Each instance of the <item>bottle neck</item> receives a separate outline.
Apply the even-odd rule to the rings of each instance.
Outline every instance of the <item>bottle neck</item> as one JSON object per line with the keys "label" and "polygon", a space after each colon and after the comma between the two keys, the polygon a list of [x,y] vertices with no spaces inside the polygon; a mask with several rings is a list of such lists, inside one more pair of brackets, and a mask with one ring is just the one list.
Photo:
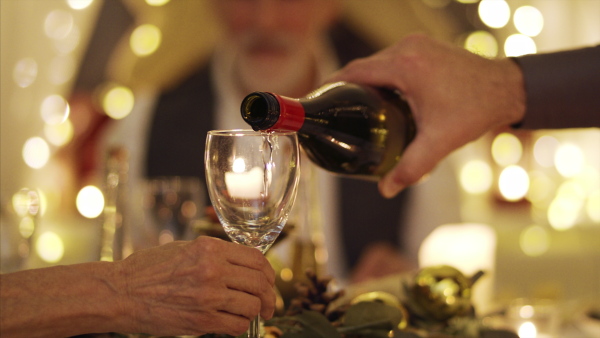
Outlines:
{"label": "bottle neck", "polygon": [[275,130],[279,129],[297,131],[301,128],[304,122],[305,116],[305,111],[302,105],[299,100],[283,96],[278,95],[273,93],[269,93],[274,96],[279,104],[279,117],[275,124],[268,130]]}

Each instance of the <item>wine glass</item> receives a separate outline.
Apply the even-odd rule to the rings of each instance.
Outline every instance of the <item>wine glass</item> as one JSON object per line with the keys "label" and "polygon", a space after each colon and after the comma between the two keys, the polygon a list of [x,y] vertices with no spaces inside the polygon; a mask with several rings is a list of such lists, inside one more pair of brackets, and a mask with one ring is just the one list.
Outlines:
{"label": "wine glass", "polygon": [[[208,132],[205,155],[207,187],[212,204],[225,231],[233,242],[256,248],[264,254],[268,250],[284,227],[295,198],[299,177],[299,152],[296,132],[283,131],[267,132],[257,132],[250,130],[217,130]],[[248,334],[248,338],[260,338],[259,327],[260,319],[258,316],[251,322]]]}

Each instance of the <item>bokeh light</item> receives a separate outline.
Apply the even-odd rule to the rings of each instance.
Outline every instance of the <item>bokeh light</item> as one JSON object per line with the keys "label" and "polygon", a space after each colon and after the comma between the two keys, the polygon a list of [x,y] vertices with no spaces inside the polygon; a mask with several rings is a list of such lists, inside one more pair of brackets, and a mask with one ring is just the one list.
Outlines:
{"label": "bokeh light", "polygon": [[492,143],[491,149],[492,157],[496,163],[502,166],[507,166],[512,164],[516,164],[521,158],[523,152],[523,148],[521,143],[519,139],[514,135],[509,133],[501,133],[495,137]]}
{"label": "bokeh light", "polygon": [[566,144],[561,144],[555,152],[554,163],[558,172],[564,177],[568,178],[576,175],[581,172],[585,164],[585,160],[583,152],[580,147],[574,144],[568,143],[564,143]]}
{"label": "bokeh light", "polygon": [[536,257],[541,255],[547,252],[550,246],[550,238],[546,229],[538,225],[532,225],[523,230],[520,235],[519,241],[521,249],[526,255],[532,257]]}
{"label": "bokeh light", "polygon": [[32,137],[26,141],[23,147],[22,154],[25,163],[30,167],[35,169],[39,169],[45,166],[48,161],[50,157],[50,150],[49,146],[45,140],[39,137]]}
{"label": "bokeh light", "polygon": [[64,38],[60,39],[54,40],[54,46],[59,53],[65,55],[70,53],[74,51],[79,44],[81,36],[79,29],[77,25],[73,25],[73,26],[69,33]]}
{"label": "bokeh light", "polygon": [[36,242],[36,251],[40,258],[46,262],[50,263],[54,263],[59,262],[62,258],[64,254],[64,245],[62,240],[56,233],[48,231],[39,236]]}
{"label": "bokeh light", "polygon": [[600,187],[600,171],[592,166],[590,165],[584,165],[583,169],[576,175],[571,178],[571,180],[579,185],[583,189],[586,196],[590,194],[594,190]]}
{"label": "bokeh light", "polygon": [[48,141],[55,146],[63,146],[69,143],[73,138],[74,132],[74,128],[72,123],[70,119],[66,119],[63,123],[52,125],[46,124],[44,127],[44,135]]}
{"label": "bokeh light", "polygon": [[81,215],[87,218],[95,218],[99,216],[103,211],[105,202],[104,197],[100,189],[94,186],[86,186],[79,191],[76,198],[76,203],[77,209]]}
{"label": "bokeh light", "polygon": [[153,53],[157,50],[161,43],[162,35],[160,30],[157,26],[150,24],[144,24],[137,27],[132,33],[130,39],[130,47],[136,56],[142,57],[147,56]]}
{"label": "bokeh light", "polygon": [[549,224],[555,229],[561,231],[572,228],[576,223],[583,203],[580,200],[563,196],[557,194],[557,195],[548,208],[547,214]]}
{"label": "bokeh light", "polygon": [[162,6],[168,3],[169,3],[170,0],[145,0],[148,5],[153,6]]}
{"label": "bokeh light", "polygon": [[505,42],[504,47],[504,52],[507,57],[515,57],[528,54],[534,54],[538,51],[535,43],[531,37],[521,34],[513,34],[508,37]]}
{"label": "bokeh light", "polygon": [[34,216],[38,214],[40,210],[40,200],[39,195],[36,190],[31,190],[27,188],[22,188],[16,193],[12,197],[12,203],[13,209],[18,216],[23,217],[30,215]]}
{"label": "bokeh light", "polygon": [[289,268],[283,268],[280,273],[280,277],[284,282],[288,282],[292,281],[294,276],[293,271]]}
{"label": "bokeh light", "polygon": [[133,93],[129,88],[122,86],[116,86],[108,91],[105,96],[102,102],[103,108],[107,115],[114,119],[122,119],[130,114],[134,106],[134,97]]}
{"label": "bokeh light", "polygon": [[562,183],[557,190],[556,195],[558,197],[571,199],[579,201],[583,201],[586,197],[585,189],[581,182],[571,179],[573,180],[568,180]]}
{"label": "bokeh light", "polygon": [[556,188],[554,181],[547,175],[541,171],[535,171],[530,173],[529,174],[530,182],[530,186],[527,193],[526,197],[531,203],[536,204],[549,204]]}
{"label": "bokeh light", "polygon": [[46,124],[53,125],[59,124],[64,122],[68,117],[70,113],[70,108],[68,103],[62,96],[58,95],[50,95],[44,99],[41,105],[40,110],[41,116],[43,120]]}
{"label": "bokeh light", "polygon": [[485,192],[491,188],[493,181],[492,171],[488,163],[481,160],[471,160],[462,167],[460,174],[460,183],[462,188],[469,193],[473,194],[477,194]]}
{"label": "bokeh light", "polygon": [[558,230],[565,230],[574,226],[577,221],[584,204],[586,196],[585,189],[581,184],[581,183],[575,180],[569,180],[562,183],[558,189],[555,197],[548,209],[548,221],[552,227]]}
{"label": "bokeh light", "polygon": [[62,10],[52,10],[46,17],[44,24],[44,31],[46,35],[50,38],[58,40],[66,37],[70,33],[73,26],[74,21],[72,16],[69,12]]}
{"label": "bokeh light", "polygon": [[38,66],[36,61],[32,58],[23,58],[18,61],[15,66],[13,70],[13,78],[15,82],[20,88],[25,88],[29,86],[34,82],[37,77],[38,71]]}
{"label": "bokeh light", "polygon": [[314,255],[316,264],[320,264],[324,265],[327,263],[329,256],[327,249],[323,246],[315,248]]}
{"label": "bokeh light", "polygon": [[464,48],[474,53],[484,57],[493,58],[498,55],[498,44],[496,39],[490,32],[484,31],[476,31],[470,33],[465,40]]}
{"label": "bokeh light", "polygon": [[535,313],[535,309],[530,305],[524,305],[520,307],[519,312],[519,316],[522,318],[527,318],[525,319],[532,318]]}
{"label": "bokeh light", "polygon": [[77,10],[81,10],[86,8],[90,6],[93,2],[93,0],[67,0],[67,4],[68,4],[70,8]]}
{"label": "bokeh light", "polygon": [[486,25],[491,28],[501,28],[505,26],[508,22],[510,18],[510,8],[508,4],[505,0],[482,0],[479,4],[478,10],[479,16],[482,21]]}
{"label": "bokeh light", "polygon": [[536,8],[532,6],[522,6],[517,9],[514,14],[513,21],[516,28],[520,33],[529,36],[533,37],[538,35],[542,30],[544,25],[544,21],[542,13]]}
{"label": "bokeh light", "polygon": [[534,157],[537,163],[541,166],[547,168],[554,166],[554,159],[556,151],[559,145],[559,141],[554,137],[546,135],[537,139],[534,145],[533,152]]}
{"label": "bokeh light", "polygon": [[537,337],[537,331],[536,327],[532,322],[528,321],[523,323],[519,326],[518,332],[518,336],[521,337]]}
{"label": "bokeh light", "polygon": [[21,216],[22,217],[26,215],[27,213],[28,208],[29,204],[29,198],[28,193],[29,189],[24,188],[15,193],[12,197],[12,203],[13,209],[17,215]]}
{"label": "bokeh light", "polygon": [[526,195],[529,188],[529,178],[526,171],[521,167],[516,165],[512,165],[505,168],[500,175],[498,184],[501,195],[508,201],[518,201]]}
{"label": "bokeh light", "polygon": [[27,239],[31,237],[33,235],[35,228],[35,223],[32,217],[30,216],[25,216],[27,217],[23,217],[19,223],[19,232],[23,238]]}
{"label": "bokeh light", "polygon": [[37,191],[39,198],[39,214],[42,216],[44,216],[48,208],[48,198],[43,190],[39,189]]}
{"label": "bokeh light", "polygon": [[181,214],[185,217],[190,219],[195,217],[197,215],[197,211],[198,209],[195,202],[193,201],[188,200],[188,201],[183,202],[181,206]]}

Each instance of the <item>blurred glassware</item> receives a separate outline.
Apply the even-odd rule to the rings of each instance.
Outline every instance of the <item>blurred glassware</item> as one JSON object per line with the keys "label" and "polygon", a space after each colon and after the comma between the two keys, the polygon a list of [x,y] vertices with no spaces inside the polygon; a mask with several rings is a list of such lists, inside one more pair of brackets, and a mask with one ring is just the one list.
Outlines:
{"label": "blurred glassware", "polygon": [[532,299],[520,298],[511,302],[507,309],[506,316],[506,320],[511,327],[520,337],[545,338],[559,337],[560,319],[559,309],[556,303],[552,300],[540,299]]}
{"label": "blurred glassware", "polygon": [[198,177],[184,177],[174,176],[172,177],[158,177],[150,179],[146,182],[144,201],[144,223],[152,241],[151,245],[160,245],[177,240],[191,240],[203,234],[197,227],[197,223],[202,219],[205,213],[205,187]]}
{"label": "blurred glassware", "polygon": [[102,221],[102,236],[100,252],[100,260],[105,261],[114,261],[122,259],[126,257],[132,252],[131,243],[131,236],[128,221],[126,202],[128,199],[127,181],[129,168],[129,153],[124,147],[116,146],[108,150],[107,157],[105,162],[104,195],[104,205]]}

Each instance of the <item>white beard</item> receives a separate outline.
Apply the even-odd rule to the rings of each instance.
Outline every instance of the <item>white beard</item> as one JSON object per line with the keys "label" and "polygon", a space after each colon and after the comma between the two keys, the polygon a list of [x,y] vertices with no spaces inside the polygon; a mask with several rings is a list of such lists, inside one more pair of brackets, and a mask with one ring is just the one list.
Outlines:
{"label": "white beard", "polygon": [[246,92],[253,91],[269,91],[284,95],[298,91],[299,86],[307,86],[307,82],[313,80],[315,71],[312,51],[296,42],[291,38],[281,35],[266,37],[251,33],[244,35],[239,43],[229,45],[234,56],[232,74],[240,89]]}

